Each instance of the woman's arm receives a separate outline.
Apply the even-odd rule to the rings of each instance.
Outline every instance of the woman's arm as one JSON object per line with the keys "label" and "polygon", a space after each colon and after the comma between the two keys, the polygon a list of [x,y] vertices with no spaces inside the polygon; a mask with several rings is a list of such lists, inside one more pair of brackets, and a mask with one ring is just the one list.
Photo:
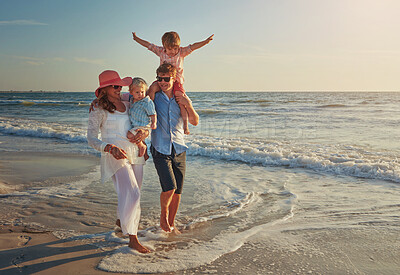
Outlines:
{"label": "woman's arm", "polygon": [[114,158],[119,159],[123,159],[127,158],[126,152],[122,149],[114,145],[105,143],[98,138],[99,131],[102,124],[106,119],[107,114],[102,108],[98,108],[89,113],[89,119],[88,123],[87,136],[88,144],[95,149],[102,152],[107,152],[113,155]]}
{"label": "woman's arm", "polygon": [[98,138],[100,128],[103,122],[105,121],[106,117],[106,113],[100,108],[96,108],[95,110],[89,113],[89,116],[87,132],[87,138],[89,146],[90,146],[98,151],[104,151],[104,147],[108,144],[103,142]]}

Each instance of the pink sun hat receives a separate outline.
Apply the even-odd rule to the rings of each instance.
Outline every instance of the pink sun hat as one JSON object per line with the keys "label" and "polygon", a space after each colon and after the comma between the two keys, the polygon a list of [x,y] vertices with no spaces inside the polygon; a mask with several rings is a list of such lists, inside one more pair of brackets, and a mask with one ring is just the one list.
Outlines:
{"label": "pink sun hat", "polygon": [[116,71],[111,70],[107,70],[102,72],[99,76],[99,87],[96,89],[95,94],[97,98],[99,94],[99,89],[112,85],[125,86],[129,86],[132,82],[132,78],[130,77],[126,77],[122,79],[121,79],[119,75]]}

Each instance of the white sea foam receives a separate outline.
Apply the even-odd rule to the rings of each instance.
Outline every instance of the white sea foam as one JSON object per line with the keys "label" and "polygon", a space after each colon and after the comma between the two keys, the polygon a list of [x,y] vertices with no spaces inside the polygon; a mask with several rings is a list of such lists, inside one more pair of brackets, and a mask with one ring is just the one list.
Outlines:
{"label": "white sea foam", "polygon": [[[99,263],[98,268],[106,271],[115,272],[140,273],[158,273],[171,272],[195,268],[205,264],[211,263],[223,255],[237,250],[245,243],[248,238],[262,231],[266,231],[270,227],[283,222],[289,219],[294,215],[291,210],[290,213],[280,219],[253,227],[244,231],[238,232],[236,227],[230,227],[223,231],[211,240],[203,242],[198,241],[187,243],[187,245],[179,248],[179,242],[169,242],[177,248],[166,251],[156,251],[152,253],[143,255],[132,251],[124,247],[115,250],[113,254],[105,258]],[[154,241],[142,241],[143,245],[150,247],[154,246]]]}
{"label": "white sea foam", "polygon": [[1,195],[3,197],[18,197],[18,196],[22,197],[26,196],[28,200],[31,196],[42,196],[62,198],[66,198],[80,195],[84,192],[85,188],[93,182],[100,180],[100,167],[96,166],[95,170],[87,174],[81,179],[76,181],[72,181],[62,182],[56,185],[52,186],[37,187],[29,189],[22,191],[17,191],[12,193]]}
{"label": "white sea foam", "polygon": [[272,166],[283,166],[312,169],[312,170],[340,175],[344,175],[365,178],[386,180],[400,183],[400,164],[396,155],[390,152],[377,152],[369,151],[353,146],[311,144],[302,144],[291,142],[271,141],[267,141],[233,138],[220,138],[204,136],[195,136],[193,135],[188,138],[189,140],[188,144],[190,148],[188,154],[198,156],[205,156],[218,159],[239,161],[253,165]]}
{"label": "white sea foam", "polygon": [[[284,166],[309,169],[325,173],[373,179],[387,180],[400,183],[400,164],[395,154],[391,152],[368,151],[360,147],[339,145],[327,145],[307,143],[303,144],[293,142],[269,141],[257,139],[231,138],[196,135],[191,135],[187,137],[189,149],[189,155],[210,157],[216,159],[238,161],[252,165],[271,166]],[[42,122],[33,120],[0,117],[0,132],[6,134],[43,138],[54,138],[72,142],[86,143],[86,129],[57,123]]]}
{"label": "white sea foam", "polygon": [[14,118],[0,117],[0,132],[6,134],[43,138],[55,138],[71,142],[87,142],[85,129],[75,127],[64,124],[56,123],[44,122],[19,118],[19,119]]}

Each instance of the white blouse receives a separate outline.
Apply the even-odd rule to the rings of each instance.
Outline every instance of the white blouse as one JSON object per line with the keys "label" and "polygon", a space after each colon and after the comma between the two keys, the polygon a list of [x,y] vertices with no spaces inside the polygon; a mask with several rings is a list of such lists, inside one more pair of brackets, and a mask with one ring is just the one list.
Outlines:
{"label": "white blouse", "polygon": [[[95,149],[101,152],[101,181],[103,183],[114,175],[116,171],[126,165],[127,162],[131,164],[145,164],[144,157],[138,157],[138,148],[136,144],[129,141],[126,137],[128,131],[132,128],[131,125],[128,114],[129,107],[129,103],[123,101],[125,108],[124,112],[115,111],[111,113],[99,107],[90,113],[89,116],[87,135],[88,144]],[[116,160],[110,153],[104,151],[104,149],[107,144],[112,144],[121,148],[127,153],[127,159]],[[101,141],[98,137],[99,129],[101,133]]]}

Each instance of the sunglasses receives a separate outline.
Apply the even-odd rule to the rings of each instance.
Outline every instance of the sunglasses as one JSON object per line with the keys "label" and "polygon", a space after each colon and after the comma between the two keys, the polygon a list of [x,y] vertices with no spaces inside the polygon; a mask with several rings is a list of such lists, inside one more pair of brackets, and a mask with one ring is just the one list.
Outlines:
{"label": "sunglasses", "polygon": [[111,86],[116,90],[120,88],[122,88],[122,86],[115,85]]}
{"label": "sunglasses", "polygon": [[157,76],[156,78],[158,82],[162,82],[163,79],[165,82],[169,82],[171,78],[172,77],[163,77]]}

